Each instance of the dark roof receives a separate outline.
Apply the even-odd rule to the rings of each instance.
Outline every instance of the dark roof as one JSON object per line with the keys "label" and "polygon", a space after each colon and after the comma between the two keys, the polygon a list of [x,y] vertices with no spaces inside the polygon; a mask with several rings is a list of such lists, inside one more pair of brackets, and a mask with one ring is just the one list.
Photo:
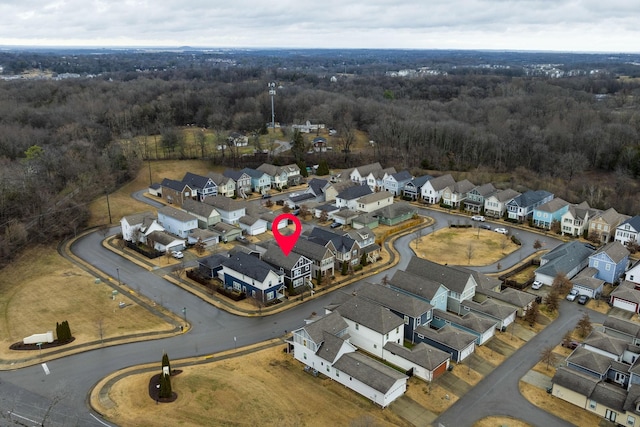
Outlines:
{"label": "dark roof", "polygon": [[609,258],[616,264],[623,260],[624,258],[629,256],[630,253],[628,249],[618,241],[613,241],[603,246],[596,251],[592,256],[594,256],[600,253],[606,253]]}
{"label": "dark roof", "polygon": [[480,303],[470,300],[466,300],[461,303],[463,307],[467,307],[472,310],[495,319],[503,320],[506,319],[514,313],[518,309],[512,306],[508,306],[493,299],[487,299]]}
{"label": "dark roof", "polygon": [[215,254],[199,260],[198,259],[198,264],[205,266],[212,269],[214,268],[221,267],[224,260],[226,260],[228,257],[222,254]]}
{"label": "dark roof", "polygon": [[595,330],[584,340],[584,344],[618,356],[622,356],[628,345],[628,341],[618,338],[613,337],[602,332]]}
{"label": "dark roof", "polygon": [[262,283],[272,270],[277,275],[284,275],[265,262],[253,256],[242,253],[236,253],[231,257],[226,259],[222,264],[230,269],[243,274]]}
{"label": "dark roof", "polygon": [[478,288],[491,290],[496,288],[502,284],[502,281],[497,278],[478,272],[474,270],[470,270],[472,275],[474,278],[478,286]]}
{"label": "dark roof", "polygon": [[557,369],[555,374],[552,379],[552,383],[576,392],[587,397],[591,395],[599,381],[599,379],[595,377],[579,372],[576,370],[562,366]]}
{"label": "dark roof", "polygon": [[385,344],[384,349],[396,355],[430,371],[432,371],[450,359],[451,355],[446,352],[429,345],[423,342],[417,343],[411,350],[399,344],[390,341]]}
{"label": "dark roof", "polygon": [[202,176],[189,172],[187,172],[183,178],[182,182],[188,185],[192,188],[197,189],[201,189],[207,186],[210,179],[213,183],[212,179],[208,177]]}
{"label": "dark roof", "polygon": [[171,206],[165,206],[158,209],[158,213],[168,216],[182,222],[193,221],[198,219],[190,214],[182,210],[177,209]]}
{"label": "dark roof", "polygon": [[622,411],[627,397],[627,392],[619,386],[602,382],[599,382],[590,397],[593,400],[607,407],[618,411]]}
{"label": "dark roof", "polygon": [[455,180],[450,174],[446,174],[435,178],[433,178],[429,181],[434,190],[438,191],[442,190],[447,187],[453,187],[455,184]]}
{"label": "dark roof", "polygon": [[306,239],[300,238],[296,243],[292,251],[299,254],[303,255],[308,258],[312,260],[322,260],[326,253],[329,249],[324,246]]}
{"label": "dark roof", "polygon": [[464,327],[479,334],[483,334],[496,326],[497,322],[486,317],[478,315],[472,312],[468,312],[462,316],[436,309],[434,309],[433,316],[438,317],[451,323],[457,325]]}
{"label": "dark roof", "polygon": [[628,219],[622,223],[621,223],[619,227],[625,224],[629,224],[634,230],[639,231],[640,231],[640,216],[636,215]]}
{"label": "dark roof", "polygon": [[379,209],[372,212],[372,214],[379,218],[396,218],[408,214],[412,214],[417,212],[417,208],[409,203],[403,202],[397,202]]}
{"label": "dark roof", "polygon": [[445,266],[428,260],[416,257],[412,257],[409,262],[405,270],[408,272],[442,284],[448,289],[461,294],[464,290],[471,277],[475,283],[470,270],[454,267]]}
{"label": "dark roof", "polygon": [[392,310],[415,318],[419,317],[433,308],[432,305],[423,300],[378,284],[366,283],[355,292],[360,297],[372,300],[376,303]]}
{"label": "dark roof", "polygon": [[301,193],[303,194],[298,194],[294,196],[290,196],[288,199],[296,204],[300,202],[302,202],[306,200],[311,200],[315,199],[315,195],[310,193]]}
{"label": "dark roof", "polygon": [[211,178],[217,186],[223,185],[229,182],[232,178],[230,178],[221,174],[213,172],[207,173],[207,177]]}
{"label": "dark roof", "polygon": [[550,196],[554,194],[544,190],[528,190],[513,199],[515,203],[519,206],[524,207],[531,206],[541,201]]}
{"label": "dark roof", "polygon": [[354,200],[369,194],[372,194],[373,192],[368,185],[357,185],[345,189],[338,194],[337,198],[348,200]]}
{"label": "dark roof", "polygon": [[398,182],[411,180],[412,176],[408,171],[404,170],[397,173],[392,174],[391,176]]}
{"label": "dark roof", "polygon": [[310,263],[312,261],[310,259],[293,251],[289,253],[289,255],[285,256],[280,247],[275,244],[270,244],[266,251],[261,258],[266,262],[278,268],[282,267],[287,270],[291,270],[300,259],[303,259],[306,264]]}
{"label": "dark roof", "polygon": [[176,236],[170,234],[164,231],[154,231],[148,235],[148,240],[150,240],[159,243],[165,246],[177,240],[185,242],[185,239],[180,238]]}
{"label": "dark roof", "polygon": [[333,363],[340,352],[341,349],[345,343],[345,341],[342,337],[338,337],[328,332],[323,332],[323,340],[316,352],[316,356],[317,355],[328,362]]}
{"label": "dark roof", "polygon": [[491,196],[490,197],[494,196],[497,200],[501,202],[505,202],[510,200],[520,195],[520,193],[512,189],[504,189],[506,190],[502,190],[495,193]]}
{"label": "dark roof", "polygon": [[567,359],[567,362],[581,367],[590,371],[597,375],[604,376],[611,365],[611,359],[606,356],[598,354],[588,350],[583,347],[577,347],[574,351]]}
{"label": "dark roof", "polygon": [[237,210],[246,209],[246,203],[228,197],[220,196],[209,196],[204,198],[203,202],[212,206],[219,210],[228,212]]}
{"label": "dark roof", "polygon": [[358,352],[351,352],[343,355],[334,363],[333,367],[347,374],[374,389],[385,394],[400,380],[406,379],[407,376],[377,361]]}
{"label": "dark roof", "polygon": [[611,329],[630,336],[640,338],[640,324],[630,321],[612,316],[607,316],[603,323],[604,329]]}
{"label": "dark roof", "polygon": [[416,333],[432,340],[443,344],[458,351],[461,351],[473,344],[478,339],[476,335],[463,331],[450,325],[446,325],[438,330],[434,330],[427,326],[422,325],[415,329]]}
{"label": "dark roof", "polygon": [[564,273],[566,274],[584,262],[590,255],[594,253],[594,249],[592,249],[583,243],[576,241],[571,241],[560,245],[548,253],[540,257],[549,261],[537,269],[535,273],[539,273],[554,277],[559,273]]}
{"label": "dark roof", "polygon": [[308,181],[308,186],[311,190],[316,196],[323,194],[323,190],[326,185],[327,185],[328,181],[323,179],[320,179],[314,178]]}
{"label": "dark roof", "polygon": [[149,186],[150,189],[157,190],[161,189],[161,184],[159,183],[154,183]]}
{"label": "dark roof", "polygon": [[640,385],[631,384],[628,390],[627,396],[623,407],[625,411],[633,412],[637,414],[639,413],[637,410],[638,404],[640,404]]}
{"label": "dark roof", "polygon": [[486,296],[512,305],[518,308],[524,308],[528,306],[536,299],[536,295],[510,288],[507,288],[500,292],[487,289],[477,288],[475,293],[486,295]]}
{"label": "dark roof", "polygon": [[236,181],[237,182],[244,174],[244,172],[235,170],[228,169],[223,172],[223,175]]}
{"label": "dark roof", "polygon": [[164,178],[161,183],[161,186],[164,187],[169,188],[173,190],[178,192],[182,192],[187,185],[181,181],[174,180],[166,178]]}
{"label": "dark roof", "polygon": [[269,174],[263,171],[258,170],[250,168],[244,168],[239,172],[243,172],[255,179],[259,179],[261,178],[265,175],[269,176]]}
{"label": "dark roof", "polygon": [[446,289],[442,284],[424,278],[401,270],[397,270],[389,281],[390,285],[396,288],[431,301],[440,287],[441,285]]}
{"label": "dark roof", "polygon": [[304,326],[303,329],[308,333],[310,337],[317,345],[324,341],[324,334],[325,332],[336,335],[347,329],[348,325],[344,319],[336,312],[332,312]]}
{"label": "dark roof", "polygon": [[183,210],[192,214],[208,218],[214,214],[219,215],[214,206],[191,199],[186,199],[182,205],[182,210]]}
{"label": "dark roof", "polygon": [[339,314],[345,318],[353,321],[381,334],[385,334],[400,326],[404,327],[404,319],[390,311],[390,310],[368,299],[355,296],[351,298],[339,306],[336,310]]}
{"label": "dark roof", "polygon": [[433,178],[431,175],[422,175],[424,176],[417,177],[411,180],[410,183],[418,189],[419,189],[428,181]]}
{"label": "dark roof", "polygon": [[330,231],[320,227],[314,227],[309,234],[309,240],[323,245],[324,247],[330,240],[337,251],[341,253],[351,251],[353,247],[357,243],[353,239],[348,236],[344,236],[339,234],[334,233]]}
{"label": "dark roof", "polygon": [[143,212],[130,215],[124,216],[123,219],[125,219],[129,225],[131,225],[142,224],[145,220],[150,219],[156,219],[156,215],[150,211],[147,211]]}
{"label": "dark roof", "polygon": [[[488,183],[475,187],[475,191],[480,195],[485,198],[489,197],[491,195],[497,191],[495,187],[492,183]],[[469,190],[472,191],[474,190]]]}

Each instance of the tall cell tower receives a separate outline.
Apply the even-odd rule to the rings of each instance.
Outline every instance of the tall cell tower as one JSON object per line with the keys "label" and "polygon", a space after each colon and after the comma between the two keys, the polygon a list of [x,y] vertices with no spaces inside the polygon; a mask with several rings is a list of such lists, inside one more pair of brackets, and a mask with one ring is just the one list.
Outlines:
{"label": "tall cell tower", "polygon": [[269,90],[269,94],[271,98],[271,108],[272,112],[271,117],[271,126],[274,131],[275,131],[275,122],[274,101],[274,97],[276,94],[276,83],[271,81],[268,85]]}

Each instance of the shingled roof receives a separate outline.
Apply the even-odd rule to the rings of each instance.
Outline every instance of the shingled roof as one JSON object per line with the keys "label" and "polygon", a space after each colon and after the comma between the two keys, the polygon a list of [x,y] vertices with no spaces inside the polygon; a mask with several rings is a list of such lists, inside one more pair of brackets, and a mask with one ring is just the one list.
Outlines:
{"label": "shingled roof", "polygon": [[412,257],[406,267],[405,271],[428,279],[443,284],[447,289],[461,294],[464,290],[470,278],[475,283],[471,270],[462,268],[445,266],[428,260],[416,257]]}
{"label": "shingled roof", "polygon": [[348,300],[339,306],[336,311],[345,318],[362,325],[372,330],[381,334],[385,334],[399,327],[404,327],[404,319],[390,311],[390,310],[370,300],[356,296]]}
{"label": "shingled roof", "polygon": [[327,332],[333,335],[339,335],[348,328],[348,325],[344,319],[336,312],[332,312],[304,326],[303,328],[309,335],[312,340],[317,344],[323,342],[324,338],[324,333]]}
{"label": "shingled roof", "polygon": [[282,276],[283,274],[267,263],[253,256],[238,252],[231,257],[226,259],[222,264],[230,269],[245,275],[260,282],[264,281],[270,272],[273,272],[277,275]]}
{"label": "shingled roof", "polygon": [[385,394],[400,380],[408,378],[407,376],[385,365],[358,352],[351,352],[343,355],[335,362],[333,366],[340,371],[357,379],[372,388],[380,392]]}
{"label": "shingled roof", "polygon": [[358,296],[371,300],[378,304],[397,312],[416,318],[421,316],[433,308],[432,305],[420,299],[392,289],[382,285],[370,283],[366,283],[356,291]]}
{"label": "shingled roof", "polygon": [[430,371],[432,371],[450,359],[451,355],[446,352],[429,345],[423,342],[416,344],[413,348],[409,349],[399,344],[389,341],[384,345],[384,350],[388,351],[413,363]]}
{"label": "shingled roof", "polygon": [[428,300],[432,301],[436,294],[436,293],[441,286],[446,289],[446,287],[440,283],[427,279],[417,275],[400,270],[396,270],[396,271],[390,280],[389,278],[389,284],[394,287]]}

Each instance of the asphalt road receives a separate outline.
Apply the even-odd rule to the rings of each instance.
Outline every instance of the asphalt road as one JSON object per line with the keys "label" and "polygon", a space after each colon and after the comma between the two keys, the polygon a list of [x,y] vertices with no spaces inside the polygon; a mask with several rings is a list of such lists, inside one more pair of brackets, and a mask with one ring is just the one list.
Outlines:
{"label": "asphalt road", "polygon": [[[101,246],[102,235],[91,233],[75,242],[71,251],[98,269],[103,279],[114,278],[119,274],[121,281],[137,292],[141,293],[180,315],[185,307],[187,319],[192,326],[188,333],[167,339],[134,343],[104,348],[47,362],[50,374],[46,376],[42,366],[38,365],[13,371],[0,372],[0,405],[0,423],[12,410],[11,419],[31,425],[20,416],[39,423],[45,418],[48,426],[82,425],[87,426],[105,425],[96,414],[92,414],[86,402],[87,393],[93,385],[106,375],[121,368],[160,360],[163,352],[167,352],[172,360],[197,355],[211,354],[276,337],[300,326],[312,312],[324,313],[323,307],[333,300],[331,295],[309,299],[303,304],[279,314],[260,318],[246,318],[233,315],[216,308],[106,249]],[[505,376],[511,378],[510,368],[520,372],[524,363],[518,359],[525,353],[531,358],[538,359],[541,346],[554,335],[559,341],[564,333],[556,335],[552,333],[558,322],[554,322],[541,334],[526,345],[480,383],[507,387]],[[441,416],[444,425],[465,425],[466,420],[483,414],[494,413],[490,407],[478,407],[471,405],[463,411],[448,411]],[[395,245],[401,256],[399,266],[364,280],[379,283],[385,275],[392,276],[396,269],[404,269],[413,253],[408,243],[416,236],[412,234],[398,239]],[[533,243],[538,235],[519,231],[523,246],[508,260],[502,260],[502,266],[507,267],[511,261],[516,262],[534,252]],[[435,226],[426,228],[423,234],[448,226],[450,217],[447,213],[427,210],[421,212],[437,219]],[[517,391],[506,393],[494,402],[498,411],[507,399],[522,399]],[[349,292],[363,284],[358,282],[342,289]],[[508,405],[512,416],[520,417],[520,411],[512,412],[517,406]],[[574,327],[575,321],[571,320],[561,324],[566,328]],[[570,308],[560,319],[572,316]],[[545,411],[537,410],[537,416],[544,417]],[[549,247],[559,242],[548,240]],[[529,408],[532,414],[536,414],[536,408]],[[470,414],[465,418],[460,418],[464,412]],[[111,233],[117,232],[119,228],[112,228]],[[525,412],[522,419],[530,419]],[[467,396],[476,392],[477,386]],[[461,401],[467,401],[466,395]]]}

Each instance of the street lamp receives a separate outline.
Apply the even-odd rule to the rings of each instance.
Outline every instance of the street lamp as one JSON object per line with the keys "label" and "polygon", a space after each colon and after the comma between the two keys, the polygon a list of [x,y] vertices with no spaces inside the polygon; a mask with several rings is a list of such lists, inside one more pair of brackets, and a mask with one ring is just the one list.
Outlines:
{"label": "street lamp", "polygon": [[271,119],[271,126],[274,132],[275,132],[275,123],[274,102],[274,97],[276,94],[276,84],[275,82],[272,82],[268,83],[269,93],[269,94],[271,98],[271,108],[272,112]]}
{"label": "street lamp", "polygon": [[187,310],[186,307],[183,307],[182,311],[185,322],[187,321],[186,314]]}
{"label": "street lamp", "polygon": [[117,267],[116,269],[117,273],[118,285],[121,286],[121,283],[119,273],[119,268]]}

